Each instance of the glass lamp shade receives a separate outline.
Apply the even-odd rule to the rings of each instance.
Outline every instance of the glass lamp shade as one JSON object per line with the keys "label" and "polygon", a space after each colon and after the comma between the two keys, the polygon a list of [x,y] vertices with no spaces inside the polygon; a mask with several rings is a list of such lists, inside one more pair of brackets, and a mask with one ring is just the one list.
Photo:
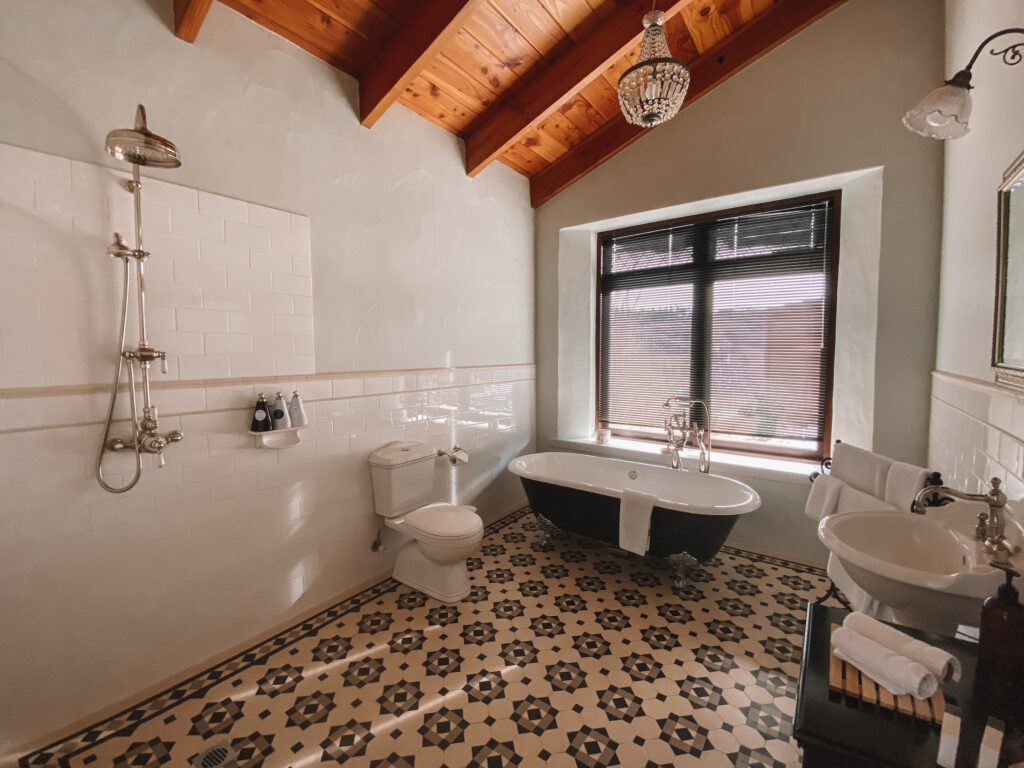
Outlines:
{"label": "glass lamp shade", "polygon": [[652,127],[667,121],[677,114],[682,104],[689,85],[690,76],[687,64],[671,56],[663,30],[664,14],[658,10],[644,16],[645,30],[637,63],[624,72],[618,83],[618,93],[620,106],[627,122],[643,127]]}
{"label": "glass lamp shade", "polygon": [[902,123],[909,129],[923,136],[939,139],[955,139],[965,136],[969,131],[968,121],[971,112],[972,104],[969,87],[951,82],[935,89],[925,96],[918,105],[906,113]]}

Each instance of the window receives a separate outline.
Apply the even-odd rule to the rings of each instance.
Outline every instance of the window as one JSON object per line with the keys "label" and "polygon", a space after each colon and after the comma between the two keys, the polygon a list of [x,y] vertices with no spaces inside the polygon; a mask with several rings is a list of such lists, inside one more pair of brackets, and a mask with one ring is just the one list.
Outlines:
{"label": "window", "polygon": [[[665,400],[676,395],[706,399],[712,412],[714,447],[769,454],[820,458],[829,442],[838,249],[837,231],[839,192],[603,233],[599,236],[597,421],[618,435],[659,439],[664,436]],[[700,423],[704,415],[695,407],[693,418]]]}

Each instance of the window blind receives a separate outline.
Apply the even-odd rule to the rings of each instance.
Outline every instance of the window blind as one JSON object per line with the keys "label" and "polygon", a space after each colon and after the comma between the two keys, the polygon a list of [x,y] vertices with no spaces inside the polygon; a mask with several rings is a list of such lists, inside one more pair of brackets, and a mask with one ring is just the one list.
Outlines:
{"label": "window blind", "polygon": [[828,440],[834,331],[837,256],[834,216],[839,193],[601,234],[599,259],[597,416],[599,424],[620,433],[661,437],[667,412],[661,405],[671,396],[705,398],[711,407],[714,443],[760,452],[820,456]]}

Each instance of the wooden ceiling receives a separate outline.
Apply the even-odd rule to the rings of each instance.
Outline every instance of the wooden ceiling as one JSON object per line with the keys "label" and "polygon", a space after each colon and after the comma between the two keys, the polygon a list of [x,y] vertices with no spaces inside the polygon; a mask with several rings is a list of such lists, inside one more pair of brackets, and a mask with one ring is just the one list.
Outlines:
{"label": "wooden ceiling", "polygon": [[[530,179],[533,206],[542,204],[644,133],[624,121],[617,100],[616,86],[619,75],[635,62],[642,33],[642,17],[651,7],[651,0],[221,0],[223,3],[359,80],[361,123],[370,128],[395,101],[465,140],[467,173],[473,176],[492,161],[502,162]],[[683,107],[845,0],[658,0],[657,6],[666,13],[666,33],[672,54],[689,63],[692,81]],[[190,42],[195,41],[212,0],[174,0],[176,35]]]}

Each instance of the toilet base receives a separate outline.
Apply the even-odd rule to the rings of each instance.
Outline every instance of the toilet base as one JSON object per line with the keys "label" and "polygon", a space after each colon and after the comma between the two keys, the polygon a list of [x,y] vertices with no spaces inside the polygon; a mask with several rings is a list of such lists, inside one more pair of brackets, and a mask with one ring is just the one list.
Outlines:
{"label": "toilet base", "polygon": [[429,560],[421,551],[416,541],[410,541],[403,546],[397,556],[393,573],[393,579],[442,602],[451,603],[460,601],[470,593],[470,586],[468,572],[464,558],[453,564],[442,564]]}

